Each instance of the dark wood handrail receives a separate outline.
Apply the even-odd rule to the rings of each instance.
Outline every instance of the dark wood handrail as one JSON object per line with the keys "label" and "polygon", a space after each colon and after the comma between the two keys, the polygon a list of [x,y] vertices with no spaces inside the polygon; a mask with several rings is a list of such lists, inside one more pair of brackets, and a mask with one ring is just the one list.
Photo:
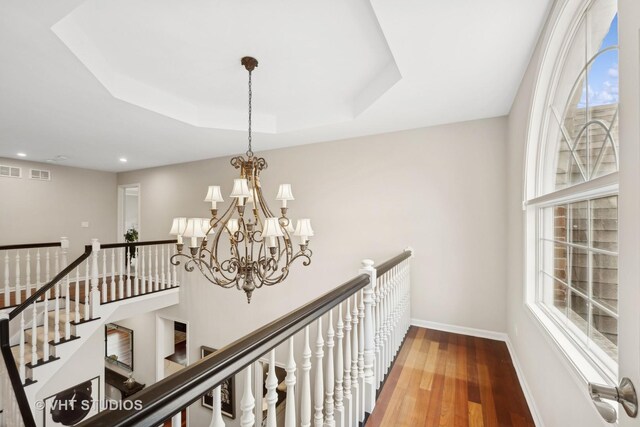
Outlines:
{"label": "dark wood handrail", "polygon": [[127,400],[133,400],[141,403],[142,409],[120,410],[110,410],[104,411],[78,425],[86,427],[113,427],[136,426],[146,427],[160,424],[197,400],[204,394],[261,357],[307,325],[370,283],[370,277],[364,273],[333,290],[208,356],[170,376],[146,388]]}
{"label": "dark wood handrail", "polygon": [[[91,255],[93,250],[92,245],[86,245],[84,253],[58,273],[53,279],[39,289],[19,305],[12,310],[7,317],[0,318],[0,347],[9,378],[17,400],[18,406],[22,416],[23,422],[26,427],[34,427],[36,426],[13,355],[10,347],[9,326],[9,322],[39,299],[45,296],[46,292],[52,288],[69,274]],[[155,241],[124,243],[120,243],[101,245],[101,249],[132,246],[142,246],[162,244],[176,243],[176,240],[163,240],[161,241]],[[44,243],[39,246],[27,245],[20,245],[4,246],[0,248],[20,249],[21,248],[61,246],[61,242],[55,243]]]}
{"label": "dark wood handrail", "polygon": [[173,244],[177,243],[177,240],[168,240],[146,241],[142,241],[117,243],[113,243],[101,245],[101,249],[108,249],[126,247],[132,247],[145,246],[165,244]]}
{"label": "dark wood handrail", "polygon": [[[5,318],[0,319],[0,349],[7,371],[8,378],[11,383],[22,419],[24,427],[36,427],[35,420],[31,411],[30,406],[23,387],[13,354],[10,347],[9,326],[9,319]],[[7,408],[2,408],[6,410]]]}
{"label": "dark wood handrail", "polygon": [[399,263],[412,256],[412,250],[405,250],[400,254],[383,263],[376,267],[376,276],[378,277],[384,274],[399,264]]}
{"label": "dark wood handrail", "polygon": [[59,247],[63,244],[59,241],[58,242],[36,243],[20,244],[8,245],[4,245],[0,246],[0,250],[6,250],[29,249],[34,248],[55,247]]}

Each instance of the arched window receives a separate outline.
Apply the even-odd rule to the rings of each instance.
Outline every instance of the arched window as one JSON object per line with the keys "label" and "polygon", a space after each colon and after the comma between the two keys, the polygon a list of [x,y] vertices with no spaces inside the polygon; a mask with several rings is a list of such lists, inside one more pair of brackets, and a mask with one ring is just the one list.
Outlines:
{"label": "arched window", "polygon": [[593,0],[582,3],[568,31],[563,34],[552,65],[547,61],[548,73],[542,77],[547,78],[544,102],[537,117],[532,116],[532,125],[539,124],[535,140],[528,143],[537,145],[534,177],[529,174],[527,209],[528,215],[528,259],[531,273],[529,279],[529,303],[555,324],[565,337],[603,373],[610,378],[617,376],[618,260],[617,180],[618,162],[618,56],[617,5],[615,0]]}

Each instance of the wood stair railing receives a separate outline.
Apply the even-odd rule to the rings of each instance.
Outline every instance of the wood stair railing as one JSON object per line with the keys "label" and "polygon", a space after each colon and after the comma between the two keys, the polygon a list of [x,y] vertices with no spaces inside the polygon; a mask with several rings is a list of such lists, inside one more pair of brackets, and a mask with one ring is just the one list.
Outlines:
{"label": "wood stair railing", "polygon": [[[82,324],[99,318],[99,306],[105,304],[178,286],[175,269],[171,271],[169,260],[171,248],[176,241],[172,240],[107,244],[101,246],[95,238],[91,245],[87,245],[83,254],[59,272],[47,283],[29,293],[24,301],[0,318],[0,347],[4,361],[1,371],[3,375],[2,412],[3,425],[36,426],[32,410],[23,388],[34,383],[34,369],[58,359],[57,350],[59,345],[80,338],[76,329]],[[19,322],[15,327],[18,332],[18,344],[11,347],[12,335],[9,322],[19,318]],[[139,271],[132,275],[131,259],[134,254],[143,259]],[[107,268],[107,252],[111,255],[111,272]],[[146,250],[148,259],[143,261]],[[102,251],[102,263],[98,262]]]}

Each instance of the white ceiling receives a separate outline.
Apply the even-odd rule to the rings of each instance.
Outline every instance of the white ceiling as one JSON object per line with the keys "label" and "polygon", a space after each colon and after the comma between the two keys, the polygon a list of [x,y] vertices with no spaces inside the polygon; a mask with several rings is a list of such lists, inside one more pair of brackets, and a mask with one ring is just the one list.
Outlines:
{"label": "white ceiling", "polygon": [[55,0],[0,0],[0,157],[17,158],[16,153],[25,152],[28,160],[43,161],[64,155],[61,164],[113,171],[129,170],[245,152],[246,146],[247,73],[239,63],[241,56],[253,55],[261,62],[254,74],[254,151],[508,114],[551,0],[400,0],[325,0],[321,1],[277,0]]}

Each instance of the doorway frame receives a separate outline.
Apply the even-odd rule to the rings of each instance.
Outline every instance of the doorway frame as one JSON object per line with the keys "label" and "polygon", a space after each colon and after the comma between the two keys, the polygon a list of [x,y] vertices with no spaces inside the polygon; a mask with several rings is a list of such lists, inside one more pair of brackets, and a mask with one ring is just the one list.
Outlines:
{"label": "doorway frame", "polygon": [[124,229],[124,212],[126,189],[129,188],[138,188],[138,216],[137,220],[138,226],[139,240],[142,240],[141,215],[141,183],[132,183],[130,184],[124,184],[118,185],[117,194],[117,232],[116,241],[120,243],[124,243],[124,234],[127,232]]}
{"label": "doorway frame", "polygon": [[[186,340],[187,344],[186,351],[186,366],[189,366],[190,362],[189,350],[190,336],[190,321],[174,316],[156,313],[155,322],[156,344],[155,354],[156,364],[156,382],[158,382],[165,378],[164,373],[164,358],[162,355],[163,342],[160,342],[161,337],[164,337],[163,330],[164,321],[185,323],[186,327]],[[185,425],[189,427],[189,418],[190,406],[186,407],[186,416]]]}

